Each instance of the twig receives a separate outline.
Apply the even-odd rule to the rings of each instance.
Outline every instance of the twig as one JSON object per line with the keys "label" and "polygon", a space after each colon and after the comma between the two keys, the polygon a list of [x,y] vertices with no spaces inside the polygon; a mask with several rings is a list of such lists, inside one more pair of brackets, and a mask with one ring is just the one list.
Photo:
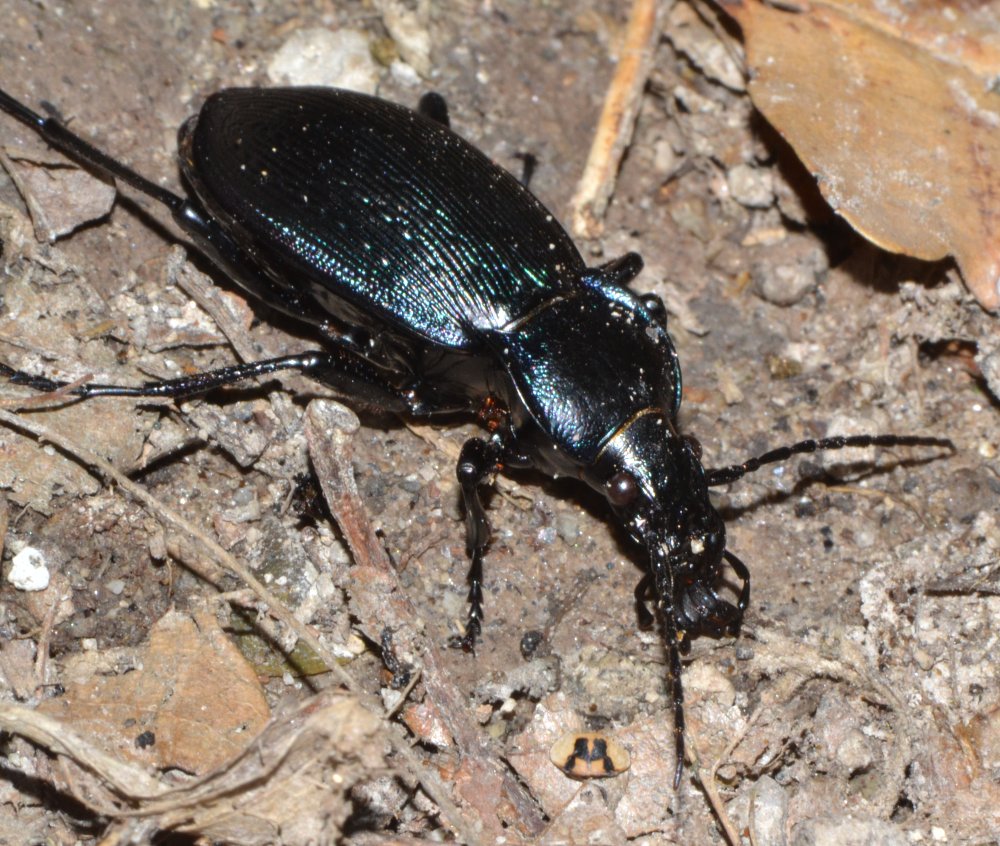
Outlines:
{"label": "twig", "polygon": [[715,781],[715,771],[717,767],[713,766],[707,774],[701,763],[700,753],[695,739],[689,732],[686,742],[688,757],[703,791],[721,827],[730,846],[740,846],[742,840],[733,825],[726,811],[726,806],[718,792]]}
{"label": "twig", "polygon": [[395,705],[387,711],[387,717],[394,717],[405,704],[410,694],[413,690],[420,679],[421,675],[421,671],[419,667],[412,674],[410,681],[400,693],[399,699]]}
{"label": "twig", "polygon": [[252,313],[243,303],[244,314],[240,313],[239,305],[231,295],[224,294],[207,276],[199,272],[187,262],[187,254],[182,246],[174,246],[169,252],[166,267],[167,280],[169,284],[179,287],[203,310],[211,317],[241,360],[249,361],[261,356],[253,349],[249,336],[247,318]]}
{"label": "twig", "polygon": [[[253,313],[245,303],[224,292],[213,283],[210,278],[196,269],[187,260],[187,254],[183,247],[177,246],[170,251],[167,264],[168,281],[182,290],[211,317],[226,338],[240,360],[252,361],[261,357],[261,352],[255,349],[248,332],[249,324],[248,319]],[[277,417],[285,426],[289,426],[296,417],[292,407],[292,399],[285,392],[272,392],[270,396],[271,405]],[[283,387],[290,388],[298,375],[289,372],[271,374]],[[278,349],[265,349],[264,357],[279,355]]]}
{"label": "twig", "polygon": [[46,612],[38,639],[35,666],[36,694],[46,684],[48,654],[53,629],[58,611],[63,602],[62,587],[61,582],[55,592],[55,596]]}
{"label": "twig", "polygon": [[155,797],[165,792],[166,788],[159,780],[147,774],[140,768],[125,764],[84,739],[56,719],[24,706],[7,703],[0,706],[0,725],[3,731],[24,737],[56,754],[64,756],[95,773],[99,774],[104,781],[123,796],[142,797]]}
{"label": "twig", "polygon": [[455,782],[455,790],[476,814],[474,818],[465,813],[465,830],[459,832],[469,840],[469,833],[481,827],[484,834],[470,842],[491,842],[501,837],[510,842],[516,830],[502,827],[499,811],[504,803],[510,803],[516,822],[531,837],[541,832],[544,823],[534,801],[513,774],[501,764],[492,744],[472,718],[466,699],[455,687],[442,665],[438,649],[424,637],[419,636],[425,625],[410,600],[371,525],[356,486],[350,456],[350,439],[359,426],[356,416],[345,407],[318,400],[308,406],[306,431],[310,454],[328,504],[350,548],[354,562],[351,574],[351,599],[368,637],[377,642],[383,628],[388,627],[402,650],[418,657],[427,698],[436,708],[463,757]]}
{"label": "twig", "polygon": [[613,193],[621,159],[631,138],[643,91],[651,68],[660,31],[660,15],[667,4],[652,0],[633,0],[620,59],[606,96],[585,168],[571,203],[572,233],[581,238],[597,238],[603,230],[603,216]]}
{"label": "twig", "polygon": [[86,374],[53,391],[22,397],[16,397],[0,400],[0,408],[24,409],[28,408],[35,409],[79,401],[78,398],[72,395],[73,390],[85,384],[93,379],[93,374]]}

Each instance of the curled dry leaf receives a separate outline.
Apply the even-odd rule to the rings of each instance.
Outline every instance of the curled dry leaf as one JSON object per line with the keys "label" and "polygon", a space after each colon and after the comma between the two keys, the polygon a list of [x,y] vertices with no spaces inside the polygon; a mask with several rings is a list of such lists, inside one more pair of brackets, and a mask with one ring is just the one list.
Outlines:
{"label": "curled dry leaf", "polygon": [[74,765],[61,771],[68,776],[78,799],[93,809],[112,818],[145,817],[147,832],[174,831],[200,836],[213,843],[249,845],[335,842],[341,825],[351,809],[349,791],[362,778],[385,771],[381,722],[350,697],[326,690],[274,720],[231,761],[202,778],[174,788],[167,778],[160,780],[150,775],[143,766],[122,762],[90,744],[68,726],[44,714],[18,706],[0,707],[0,729],[25,737]]}
{"label": "curled dry leaf", "polygon": [[765,4],[756,0],[726,0],[722,6],[742,27],[751,79],[748,88],[755,105],[786,139],[819,181],[820,189],[831,206],[864,236],[882,248],[931,261],[953,256],[969,288],[986,309],[1000,308],[1000,133],[1000,101],[989,83],[1000,68],[995,42],[996,3],[993,7],[993,41],[985,36],[975,14],[956,6],[951,12],[952,24],[939,40],[932,39],[937,12],[870,7],[860,3],[817,2],[797,10]]}
{"label": "curled dry leaf", "polygon": [[380,720],[351,697],[326,690],[272,723],[238,759],[197,784],[178,792],[167,801],[159,800],[161,828],[201,835],[213,842],[233,843],[245,846],[334,842],[340,826],[351,811],[349,791],[359,780],[385,771],[383,729]]}

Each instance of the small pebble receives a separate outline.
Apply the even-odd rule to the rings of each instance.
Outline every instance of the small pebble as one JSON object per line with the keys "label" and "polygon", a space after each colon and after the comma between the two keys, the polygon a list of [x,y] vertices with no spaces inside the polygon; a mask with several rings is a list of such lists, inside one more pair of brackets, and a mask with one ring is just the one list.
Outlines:
{"label": "small pebble", "polygon": [[578,515],[575,511],[560,511],[555,515],[555,524],[556,532],[563,541],[570,544],[575,543],[580,536],[581,532],[580,523]]}
{"label": "small pebble", "polygon": [[344,88],[374,95],[382,70],[372,56],[367,35],[360,31],[349,29],[333,31],[321,28],[307,28],[294,31],[268,63],[267,74],[272,83],[302,86],[312,85]]}
{"label": "small pebble", "polygon": [[42,591],[48,587],[50,580],[50,573],[46,564],[44,554],[36,548],[27,546],[13,557],[10,570],[7,575],[7,579],[16,589],[26,591]]}
{"label": "small pebble", "polygon": [[539,530],[537,534],[537,539],[540,544],[546,545],[550,545],[555,541],[557,532],[556,528],[551,526],[546,526]]}
{"label": "small pebble", "polygon": [[780,306],[790,306],[798,302],[815,287],[817,280],[815,269],[803,263],[797,263],[771,267],[756,277],[756,288],[759,294],[764,300]]}
{"label": "small pebble", "polygon": [[745,164],[740,164],[729,170],[727,174],[727,183],[731,196],[739,203],[747,208],[758,209],[770,208],[774,201],[774,194],[771,171],[767,169],[758,168]]}
{"label": "small pebble", "polygon": [[785,790],[770,776],[761,776],[755,784],[751,793],[750,816],[750,841],[758,846],[783,846],[788,842],[785,834],[788,810],[788,797]]}
{"label": "small pebble", "polygon": [[874,754],[870,740],[858,729],[853,729],[847,735],[836,751],[836,760],[851,775],[870,770],[874,762]]}

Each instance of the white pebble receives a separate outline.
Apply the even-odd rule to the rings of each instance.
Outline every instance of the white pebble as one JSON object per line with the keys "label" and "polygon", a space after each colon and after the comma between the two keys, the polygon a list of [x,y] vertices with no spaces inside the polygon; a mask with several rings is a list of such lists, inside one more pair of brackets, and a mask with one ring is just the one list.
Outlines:
{"label": "white pebble", "polygon": [[50,580],[50,574],[43,554],[39,549],[28,546],[12,558],[12,565],[7,577],[8,581],[18,590],[31,591],[41,591],[48,587]]}
{"label": "white pebble", "polygon": [[350,29],[330,30],[318,28],[308,28],[295,31],[274,55],[267,66],[268,77],[274,84],[313,85],[344,88],[373,94],[382,71],[371,55],[367,36],[362,32]]}

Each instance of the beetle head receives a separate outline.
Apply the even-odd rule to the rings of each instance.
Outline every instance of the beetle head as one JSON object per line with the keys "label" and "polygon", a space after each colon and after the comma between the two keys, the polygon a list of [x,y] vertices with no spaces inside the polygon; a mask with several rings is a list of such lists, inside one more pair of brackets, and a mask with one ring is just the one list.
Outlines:
{"label": "beetle head", "polygon": [[[725,524],[709,500],[708,487],[697,441],[679,436],[668,417],[656,409],[634,417],[607,442],[594,469],[595,477],[588,480],[595,487],[602,488],[614,512],[634,540],[646,547],[656,599],[678,634],[721,636],[739,625],[749,595],[743,565],[726,550]],[[719,596],[716,589],[722,577],[723,562],[728,560],[744,583],[739,602],[735,605]]]}

